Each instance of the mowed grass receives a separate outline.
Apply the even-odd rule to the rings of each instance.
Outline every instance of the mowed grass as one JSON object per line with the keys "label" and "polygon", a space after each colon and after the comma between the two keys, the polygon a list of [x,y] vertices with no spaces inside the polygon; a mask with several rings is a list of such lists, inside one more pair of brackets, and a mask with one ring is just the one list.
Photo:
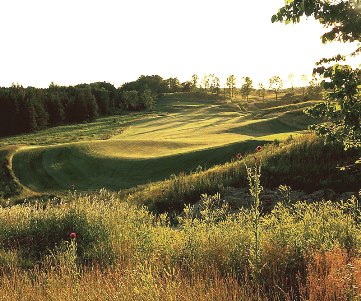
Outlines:
{"label": "mowed grass", "polygon": [[[23,146],[14,154],[12,165],[15,174],[22,184],[37,192],[57,192],[66,191],[74,187],[80,191],[88,191],[103,188],[118,190],[165,179],[173,174],[194,171],[200,166],[205,168],[228,161],[240,152],[244,153],[252,150],[257,146],[277,139],[281,140],[304,131],[314,121],[303,114],[302,110],[313,102],[298,103],[293,106],[286,102],[286,108],[282,109],[282,105],[279,101],[276,106],[272,103],[274,110],[266,104],[248,104],[248,111],[241,110],[234,103],[211,99],[200,99],[187,94],[175,94],[163,98],[158,104],[158,112],[147,116],[135,117],[129,122],[118,122],[112,116],[102,120],[113,125],[101,132],[107,139],[102,138],[93,127],[99,126],[99,121],[86,125],[87,131],[95,135],[93,140],[88,134],[86,141],[71,143],[60,143],[48,146]],[[43,131],[43,142],[51,140],[51,132]],[[69,142],[66,138],[61,142]],[[62,131],[58,128],[52,131]],[[64,132],[64,138],[68,133]],[[54,140],[54,143],[62,139]]]}
{"label": "mowed grass", "polygon": [[96,121],[88,123],[74,124],[65,125],[54,127],[41,131],[14,136],[0,138],[0,147],[11,145],[49,145],[75,142],[79,141],[98,140],[104,140],[108,139],[113,135],[119,134],[126,130],[130,123],[137,119],[147,118],[152,114],[138,113],[131,113],[133,114],[121,115],[116,115],[105,117],[99,117]]}

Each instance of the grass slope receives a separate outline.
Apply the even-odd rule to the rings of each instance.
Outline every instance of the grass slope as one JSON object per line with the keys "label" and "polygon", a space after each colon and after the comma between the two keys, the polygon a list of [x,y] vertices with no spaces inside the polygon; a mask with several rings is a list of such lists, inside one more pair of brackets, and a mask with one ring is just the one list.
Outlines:
{"label": "grass slope", "polygon": [[17,195],[21,193],[23,189],[22,185],[17,181],[12,170],[11,159],[12,155],[16,152],[17,148],[16,146],[8,146],[4,147],[0,147],[0,197],[6,198],[13,195]]}
{"label": "grass slope", "polygon": [[[140,118],[134,118],[124,126],[124,122],[114,125],[111,116],[105,121],[113,125],[101,135],[107,134],[107,140],[94,140],[89,135],[87,141],[72,143],[63,143],[47,146],[25,146],[18,151],[13,158],[13,169],[20,182],[36,192],[56,192],[69,190],[74,185],[78,190],[87,191],[104,187],[112,190],[116,190],[167,178],[172,174],[194,170],[200,165],[208,167],[228,161],[238,152],[246,152],[258,145],[277,139],[282,140],[293,134],[302,132],[313,121],[302,113],[302,109],[310,105],[310,101],[293,105],[287,104],[284,109],[281,102],[269,107],[266,102],[248,106],[248,111],[242,111],[234,104],[211,99],[200,99],[188,94],[174,94],[162,99],[159,104],[158,113]],[[86,128],[95,138],[97,132],[93,127],[101,127],[98,123],[88,124]],[[44,132],[45,144],[51,140],[50,135]]]}

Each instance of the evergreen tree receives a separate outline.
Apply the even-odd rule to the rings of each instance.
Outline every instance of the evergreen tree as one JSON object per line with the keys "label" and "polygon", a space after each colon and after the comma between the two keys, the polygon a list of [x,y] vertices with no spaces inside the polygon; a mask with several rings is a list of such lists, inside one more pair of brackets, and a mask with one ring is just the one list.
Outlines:
{"label": "evergreen tree", "polygon": [[52,91],[54,92],[49,91],[45,102],[45,108],[49,115],[49,125],[54,126],[63,123],[65,116],[64,108],[61,100],[60,91]]}
{"label": "evergreen tree", "polygon": [[84,89],[84,95],[87,107],[86,111],[87,111],[86,121],[91,121],[95,120],[98,116],[98,107],[96,99],[92,93],[90,87]]}
{"label": "evergreen tree", "polygon": [[94,96],[96,100],[98,107],[100,116],[101,115],[106,115],[110,114],[111,110],[110,109],[110,93],[105,89],[101,87],[96,86],[92,86],[92,93]]}

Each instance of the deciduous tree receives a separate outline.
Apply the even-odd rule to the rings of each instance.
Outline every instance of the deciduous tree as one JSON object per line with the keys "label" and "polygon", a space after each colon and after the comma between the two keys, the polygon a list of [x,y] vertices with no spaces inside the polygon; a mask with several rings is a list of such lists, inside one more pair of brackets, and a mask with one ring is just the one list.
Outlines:
{"label": "deciduous tree", "polygon": [[264,101],[265,95],[266,90],[263,84],[264,83],[259,83],[258,86],[258,94],[261,98],[262,96],[262,101]]}
{"label": "deciduous tree", "polygon": [[243,97],[247,99],[247,101],[248,101],[250,93],[252,92],[253,88],[253,82],[251,78],[249,77],[244,77],[243,80],[244,81],[241,87],[241,93]]}
{"label": "deciduous tree", "polygon": [[205,92],[209,92],[208,91],[210,87],[210,79],[208,74],[205,74],[202,79],[202,80],[201,84],[205,91]]}
{"label": "deciduous tree", "polygon": [[199,78],[197,74],[193,74],[192,77],[191,82],[191,86],[192,90],[196,90],[197,88]]}
{"label": "deciduous tree", "polygon": [[280,76],[274,76],[269,79],[269,88],[273,90],[274,91],[276,96],[276,100],[278,99],[278,95],[279,91],[283,86],[283,82]]}
{"label": "deciduous tree", "polygon": [[218,77],[213,74],[211,74],[209,75],[210,83],[210,89],[211,93],[216,93],[217,95],[219,94],[220,86],[220,81]]}
{"label": "deciduous tree", "polygon": [[236,77],[234,75],[230,75],[227,79],[227,80],[226,84],[229,90],[229,94],[232,99],[234,96],[234,92],[236,85]]}
{"label": "deciduous tree", "polygon": [[[339,141],[343,143],[345,148],[356,147],[361,147],[361,71],[358,67],[354,69],[348,65],[340,62],[345,61],[346,56],[340,54],[330,58],[324,58],[316,63],[316,67],[313,72],[324,77],[322,85],[325,90],[325,101],[305,111],[312,116],[323,118],[324,122],[316,125],[312,127],[318,134],[326,137],[326,142]],[[355,0],[331,1],[322,0],[287,0],[285,6],[281,8],[272,18],[272,22],[299,23],[302,16],[312,16],[328,30],[320,37],[323,43],[334,41],[347,42],[359,42],[357,49],[350,55],[359,55],[361,52],[361,0]]]}

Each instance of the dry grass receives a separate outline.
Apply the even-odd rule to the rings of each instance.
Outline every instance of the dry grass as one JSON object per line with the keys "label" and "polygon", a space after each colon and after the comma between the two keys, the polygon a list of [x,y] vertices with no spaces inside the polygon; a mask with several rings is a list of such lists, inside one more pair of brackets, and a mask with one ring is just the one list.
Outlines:
{"label": "dry grass", "polygon": [[180,269],[165,269],[161,271],[152,269],[144,264],[137,267],[127,267],[119,265],[105,271],[95,268],[85,270],[80,276],[66,269],[59,270],[27,272],[16,270],[1,279],[0,290],[0,300],[35,300],[39,301],[60,300],[82,300],[87,301],[94,300],[122,300],[167,301],[192,300],[207,301],[212,300],[216,301],[233,300],[267,300],[265,297],[261,299],[261,294],[252,289],[249,282],[238,282],[236,278],[231,276],[222,277],[216,270],[210,270],[202,274],[196,273],[187,276],[183,275]]}
{"label": "dry grass", "polygon": [[347,251],[336,246],[332,251],[321,251],[317,250],[311,257],[308,266],[307,282],[301,291],[303,292],[303,300],[316,301],[339,301],[360,300],[361,296],[361,258],[348,255]]}

